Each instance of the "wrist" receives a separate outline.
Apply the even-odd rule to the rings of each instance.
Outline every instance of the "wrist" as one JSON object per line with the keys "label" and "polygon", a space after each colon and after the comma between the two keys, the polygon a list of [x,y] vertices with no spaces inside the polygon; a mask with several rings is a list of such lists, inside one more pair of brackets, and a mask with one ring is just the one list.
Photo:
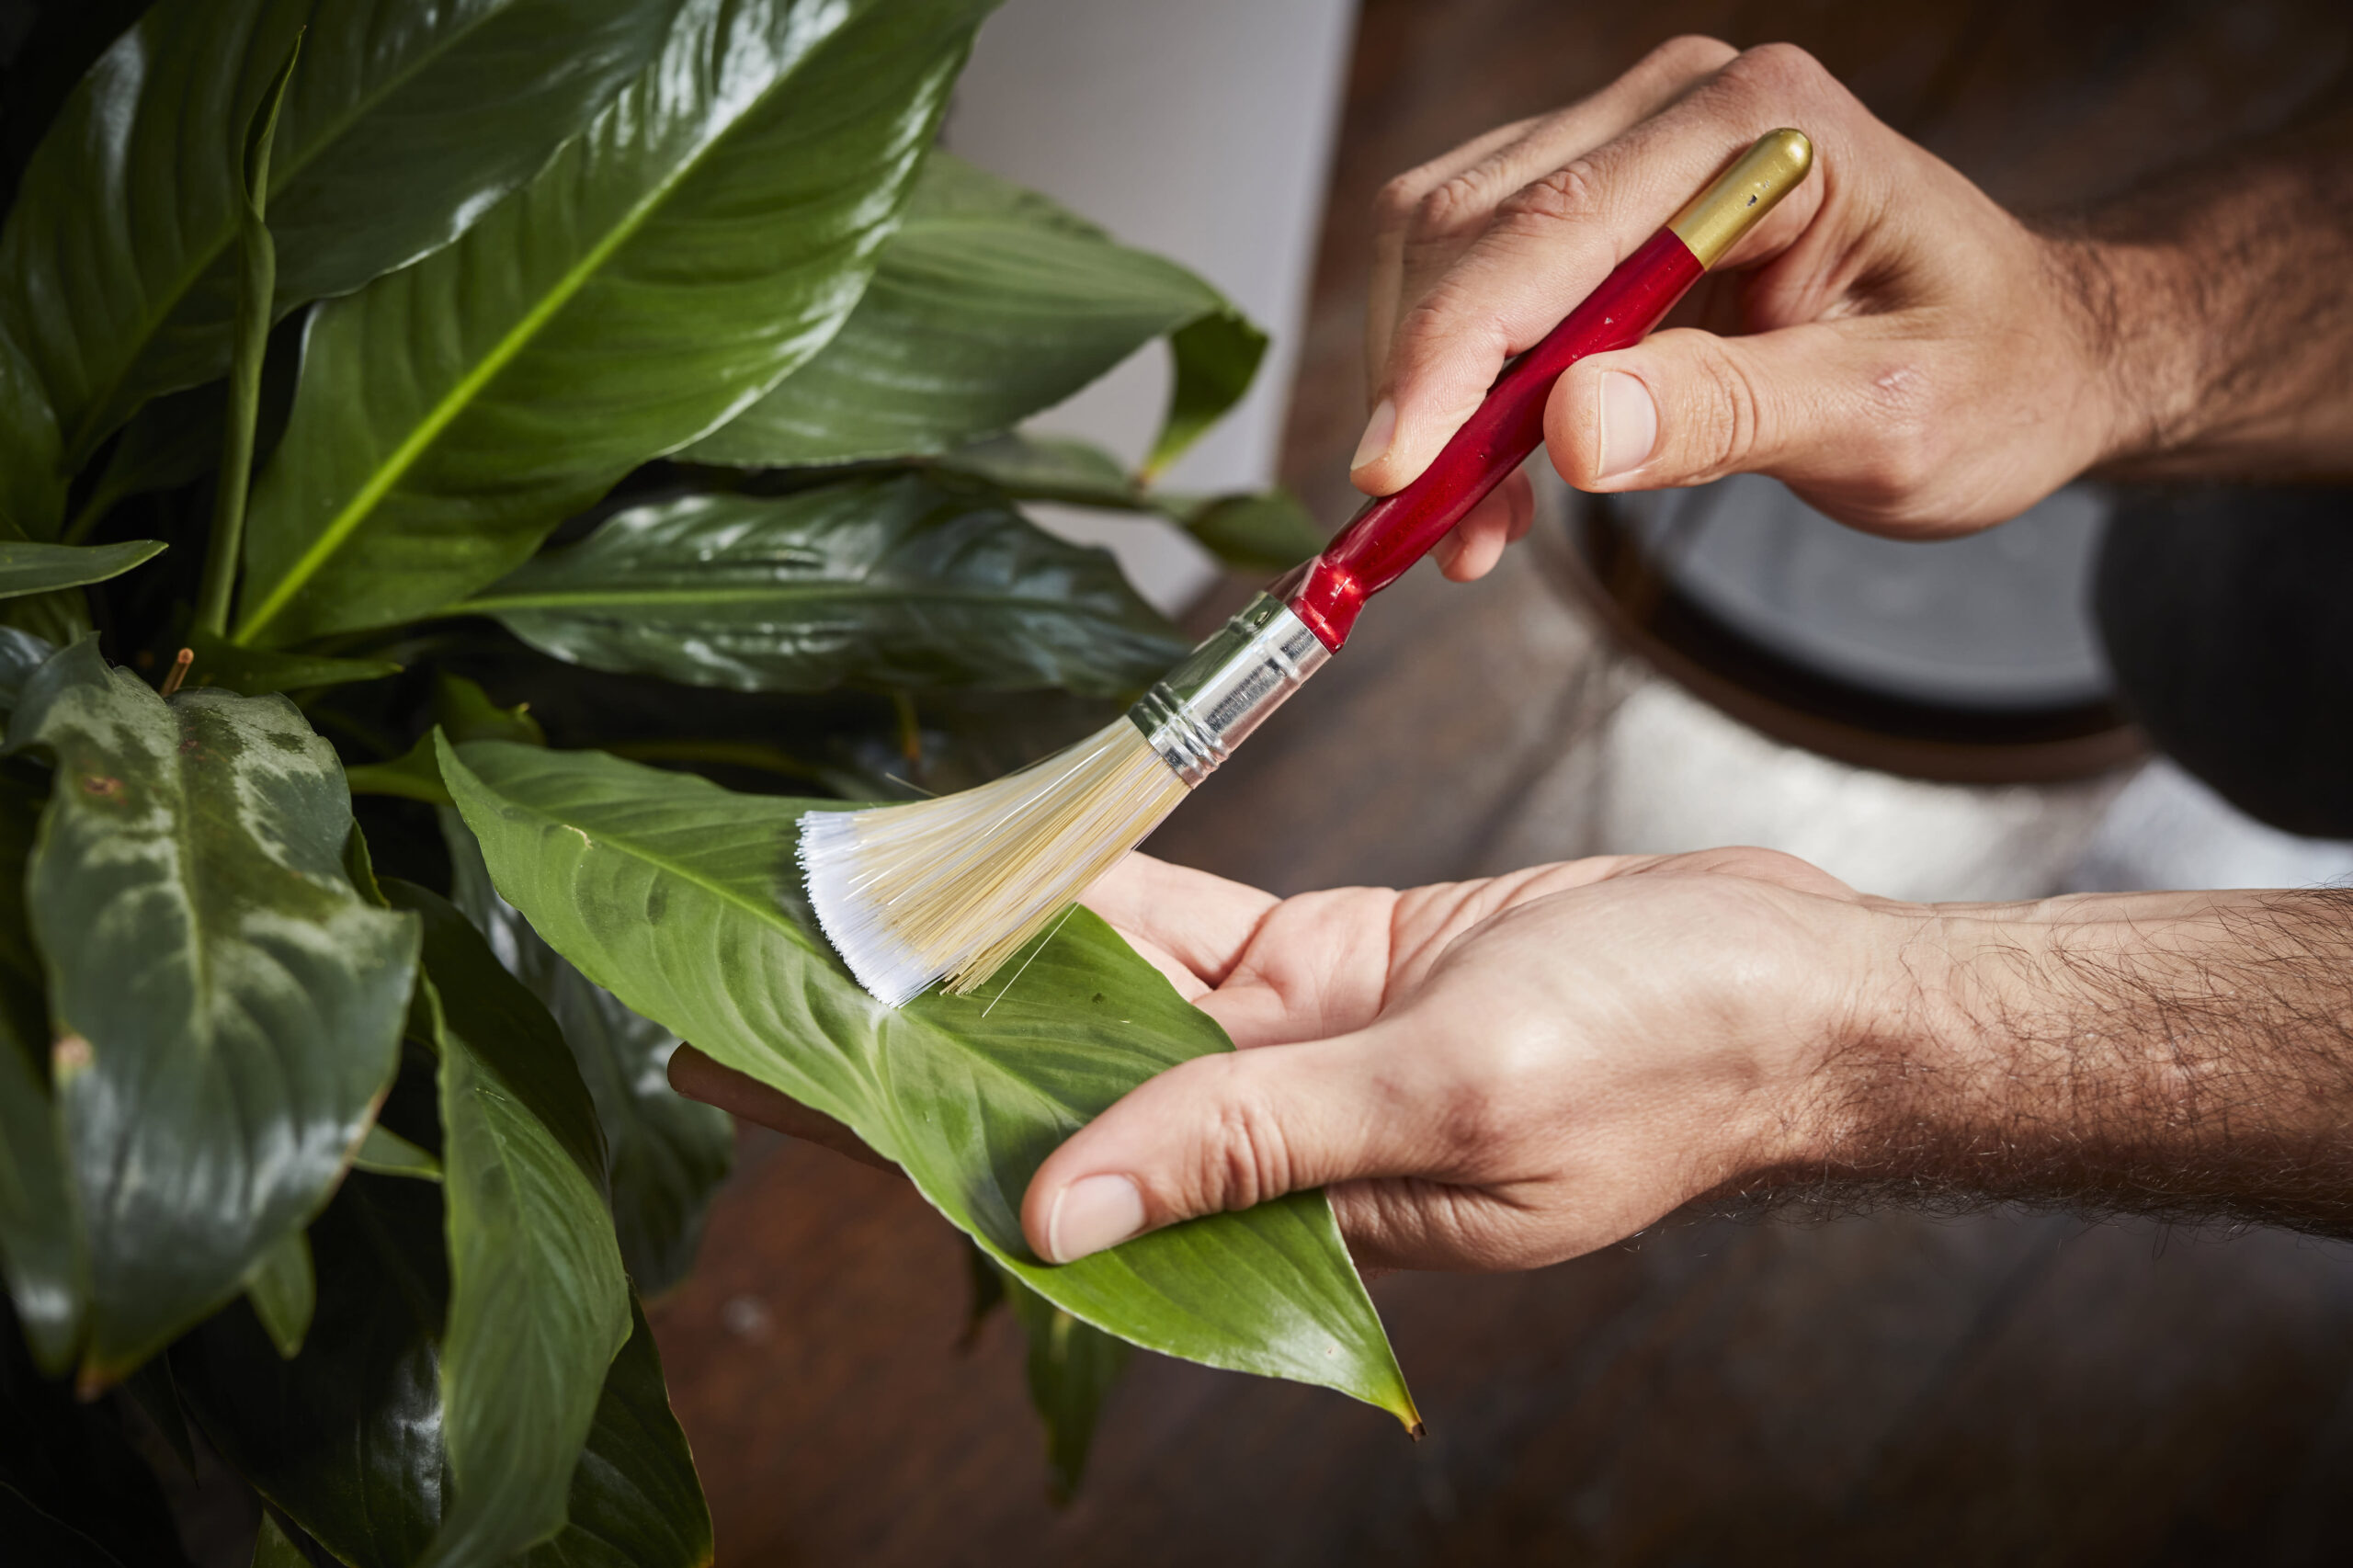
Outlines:
{"label": "wrist", "polygon": [[2191,437],[2201,407],[2200,369],[2180,308],[2182,256],[2170,244],[2129,243],[2084,235],[2046,233],[2040,237],[2075,371],[2082,471],[2122,477],[2150,468]]}

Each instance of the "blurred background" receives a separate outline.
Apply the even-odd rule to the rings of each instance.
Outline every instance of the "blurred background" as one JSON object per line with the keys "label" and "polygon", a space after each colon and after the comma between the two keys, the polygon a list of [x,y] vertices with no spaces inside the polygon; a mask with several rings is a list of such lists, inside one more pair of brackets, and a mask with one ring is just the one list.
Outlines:
{"label": "blurred background", "polygon": [[[1055,1509],[1023,1390],[1019,1335],[1001,1312],[968,1341],[962,1246],[904,1185],[772,1135],[748,1132],[691,1281],[653,1312],[728,1563],[2340,1562],[2342,1498],[2353,1488],[2353,1248],[2280,1233],[2191,1231],[2052,1214],[1869,1215],[1809,1221],[1688,1215],[1619,1248],[1523,1278],[1390,1277],[1373,1288],[1431,1428],[1423,1444],[1334,1395],[1141,1357],[1108,1404],[1079,1499]],[[1338,661],[1154,840],[1154,852],[1276,890],[1444,880],[1574,855],[1753,843],[1790,849],[1875,892],[1929,899],[2019,898],[2077,888],[2311,885],[2353,878],[2353,845],[2293,836],[2245,816],[2152,750],[2120,705],[2092,611],[2107,530],[2131,528],[2135,496],[2077,485],[1996,533],[1950,544],[1893,545],[1838,530],[1764,480],[1598,505],[1552,482],[1539,458],[1539,527],[1487,581],[1460,588],[1424,566],[1389,596]],[[1330,529],[1355,507],[1345,470],[1365,415],[1361,335],[1374,193],[1385,179],[1485,129],[1588,94],[1677,32],[1806,46],[1879,114],[2021,211],[2063,210],[2279,124],[2342,85],[2353,55],[2353,13],[2338,0],[2200,4],[1658,0],[1640,7],[1546,0],[1010,0],[985,30],[948,124],[950,147],[1204,273],[1275,335],[1251,399],[1170,477],[1187,490],[1286,483]],[[1203,631],[1248,595],[1179,533],[1067,515],[1054,526],[1114,546],[1149,597]],[[1036,425],[1140,454],[1165,395],[1157,347]]]}

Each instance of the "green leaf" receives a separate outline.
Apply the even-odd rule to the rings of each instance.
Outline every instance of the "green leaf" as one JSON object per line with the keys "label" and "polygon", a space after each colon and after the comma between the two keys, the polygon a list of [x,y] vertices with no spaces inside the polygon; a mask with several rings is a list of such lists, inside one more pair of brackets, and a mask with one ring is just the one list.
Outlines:
{"label": "green leaf", "polygon": [[449,904],[420,888],[388,878],[383,888],[395,905],[418,912],[425,928],[423,994],[439,1048],[444,1185],[452,1289],[440,1370],[444,1440],[453,1489],[428,1564],[491,1564],[552,1537],[564,1526],[566,1496],[608,1367],[630,1333],[628,1286],[605,1202],[604,1147],[595,1111],[567,1049],[543,1007],[499,964],[478,932]]}
{"label": "green leaf", "polygon": [[1172,1227],[1063,1267],[1037,1263],[1021,1239],[1017,1210],[1030,1175],[1057,1143],[1136,1084],[1179,1061],[1230,1047],[1222,1032],[1095,916],[1078,908],[1006,970],[1012,978],[991,997],[926,996],[895,1012],[865,994],[813,933],[792,856],[804,801],[732,794],[707,782],[586,753],[558,753],[485,743],[441,752],[442,771],[501,891],[556,949],[637,1011],[667,1024],[710,1055],[844,1122],[905,1171],[929,1200],[1031,1289],[1077,1318],[1149,1348],[1207,1364],[1334,1387],[1413,1422],[1412,1401],[1321,1192]]}
{"label": "green leaf", "polygon": [[637,1300],[631,1297],[631,1331],[606,1381],[584,1452],[570,1486],[564,1531],[521,1560],[526,1568],[710,1568],[714,1551],[710,1517],[683,1431],[670,1407],[656,1343]]}
{"label": "green leaf", "polygon": [[1159,436],[1143,466],[1142,476],[1147,483],[1167,469],[1245,392],[1268,344],[1266,335],[1234,312],[1202,317],[1170,335],[1173,375],[1169,406]]}
{"label": "green leaf", "polygon": [[184,1403],[212,1446],[229,1464],[340,1560],[367,1568],[409,1568],[425,1549],[440,1517],[444,1466],[438,1382],[439,1339],[449,1289],[438,1189],[428,1184],[354,1175],[310,1232],[320,1290],[312,1329],[299,1357],[284,1361],[250,1311],[233,1304],[175,1345],[169,1357]]}
{"label": "green leaf", "polygon": [[149,402],[125,426],[97,481],[65,533],[65,543],[80,543],[114,506],[128,497],[190,483],[211,470],[219,460],[227,415],[227,382],[216,381]]}
{"label": "green leaf", "polygon": [[284,264],[275,290],[278,315],[309,300],[340,294],[448,244],[501,196],[529,178],[647,62],[671,15],[669,0],[163,0],[101,57],[70,97],[28,167],[0,243],[8,317],[58,412],[67,468],[77,468],[148,397],[209,381],[227,369],[237,287],[237,147],[297,33],[307,22],[304,70],[288,97],[267,199]]}
{"label": "green leaf", "polygon": [[193,620],[198,628],[216,636],[225,633],[227,613],[240,552],[260,402],[263,368],[273,312],[278,261],[266,211],[270,163],[285,94],[299,61],[302,35],[298,32],[267,91],[256,108],[243,140],[235,191],[238,210],[237,279],[222,444],[206,559]]}
{"label": "green leaf", "polygon": [[[493,702],[477,682],[437,670],[432,714],[436,725],[460,740],[494,739],[537,745],[545,744],[544,731],[528,712],[528,702],[503,709]],[[403,756],[387,763],[360,765],[347,768],[347,779],[354,793],[395,796],[445,807],[451,803],[439,778],[432,734],[428,732]]]}
{"label": "green leaf", "polygon": [[254,1312],[282,1358],[290,1359],[300,1352],[315,1308],[316,1287],[310,1247],[303,1234],[298,1231],[265,1253],[246,1280],[246,1295]]}
{"label": "green leaf", "polygon": [[1245,572],[1280,573],[1322,551],[1326,541],[1299,500],[1280,488],[1262,493],[1241,493],[1189,501],[1167,497],[1171,513],[1197,540],[1228,566]]}
{"label": "green leaf", "polygon": [[29,678],[9,727],[9,750],[44,749],[57,765],[27,881],[34,932],[47,969],[56,1084],[94,1287],[84,1378],[112,1381],[235,1292],[256,1263],[323,1205],[392,1074],[418,939],[414,922],[365,904],[346,877],[340,858],[353,823],[336,757],[285,699],[186,690],[167,703],[126,671],[109,669],[86,640],[58,653]]}
{"label": "green leaf", "polygon": [[432,1153],[377,1124],[370,1127],[351,1161],[354,1168],[378,1175],[407,1176],[437,1183],[444,1179],[439,1159]]}
{"label": "green leaf", "polygon": [[1181,525],[1230,568],[1248,572],[1280,572],[1322,551],[1325,540],[1303,506],[1284,489],[1201,496],[1150,489],[1124,472],[1110,455],[1084,441],[1015,436],[995,437],[930,460],[921,466],[974,475],[1019,498],[1100,509],[1154,513]]}
{"label": "green leaf", "polygon": [[11,599],[0,599],[0,625],[21,631],[60,648],[91,633],[93,628],[86,597],[80,588],[68,588]]}
{"label": "green leaf", "polygon": [[522,562],[550,529],[645,460],[679,448],[724,420],[816,351],[851,309],[888,234],[986,0],[854,0],[821,6],[783,0],[686,0],[660,53],[595,125],[449,248],[319,310],[311,322],[288,432],[256,491],[239,640],[279,644],[329,631],[382,625],[436,610]]}
{"label": "green leaf", "polygon": [[281,1529],[274,1517],[265,1511],[256,1537],[251,1568],[309,1568],[308,1560]]}
{"label": "green leaf", "polygon": [[455,811],[444,808],[440,819],[453,865],[452,902],[483,933],[500,962],[544,1003],[563,1036],[590,1093],[609,1149],[611,1208],[621,1255],[631,1280],[643,1294],[658,1294],[686,1278],[699,1243],[707,1202],[733,1164],[733,1121],[725,1112],[678,1095],[667,1083],[666,1063],[680,1042],[677,1035],[628,1009],[542,941],[517,911],[496,893],[473,837]]}
{"label": "green leaf", "polygon": [[0,775],[0,1267],[32,1354],[45,1373],[60,1374],[71,1367],[86,1301],[87,1278],[63,1151],[63,1135],[49,1081],[47,1016],[39,959],[32,941],[23,888],[42,804],[40,795],[15,779]]}
{"label": "green leaf", "polygon": [[[445,1477],[438,1366],[449,1288],[439,1189],[426,1184],[359,1176],[349,1180],[313,1231],[321,1288],[317,1322],[301,1357],[282,1362],[249,1312],[233,1306],[173,1347],[172,1360],[183,1394],[214,1447],[267,1498],[338,1558],[359,1568],[412,1568],[443,1514]],[[536,1568],[709,1568],[710,1523],[683,1436],[667,1407],[657,1351],[641,1315],[632,1314],[632,1333],[604,1381],[584,1454],[570,1481],[565,1530],[525,1559]]]}
{"label": "green leaf", "polygon": [[[737,466],[792,466],[937,453],[1003,430],[1077,392],[1151,340],[1204,320],[1240,320],[1214,289],[1173,262],[1118,244],[1103,232],[1034,193],[938,152],[928,160],[899,233],[885,250],[872,283],[834,342],[766,396],[682,454],[692,461]],[[1214,413],[1197,388],[1198,411]],[[1173,445],[1188,444],[1198,426]]]}
{"label": "green leaf", "polygon": [[44,540],[54,537],[65,501],[65,483],[58,471],[59,441],[55,417],[32,365],[0,314],[0,539]]}
{"label": "green leaf", "polygon": [[190,687],[215,687],[252,696],[321,688],[385,678],[401,673],[402,665],[381,660],[338,658],[244,647],[196,628],[189,628],[186,639],[195,655],[186,684]]}
{"label": "green leaf", "polygon": [[161,540],[136,540],[96,546],[82,546],[0,540],[0,598],[16,597],[108,580],[134,568],[167,548]]}
{"label": "green leaf", "polygon": [[1161,675],[1185,652],[1185,642],[1128,586],[1108,551],[1068,544],[1039,530],[992,492],[953,480],[904,474],[823,486],[777,498],[698,494],[620,512],[580,543],[531,562],[462,608],[494,616],[522,640],[554,656],[607,670],[751,690],[813,690],[840,683],[1021,688],[1058,685],[1097,695],[1135,689]]}
{"label": "green leaf", "polygon": [[1016,1277],[1005,1277],[1011,1307],[1027,1340],[1027,1379],[1032,1403],[1044,1426],[1051,1490],[1057,1501],[1068,1502],[1078,1491],[1102,1403],[1131,1358],[1128,1344],[1090,1325],[1043,1298]]}

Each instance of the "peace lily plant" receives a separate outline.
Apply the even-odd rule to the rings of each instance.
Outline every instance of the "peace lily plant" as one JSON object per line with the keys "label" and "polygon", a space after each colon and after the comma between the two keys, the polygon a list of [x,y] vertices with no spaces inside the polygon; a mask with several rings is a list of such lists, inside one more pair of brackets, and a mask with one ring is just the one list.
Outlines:
{"label": "peace lily plant", "polygon": [[[11,1321],[0,1335],[0,1538],[77,1564],[182,1562],[158,1484],[125,1441],[130,1403],[184,1460],[199,1437],[267,1501],[258,1561],[682,1565],[710,1561],[710,1522],[640,1302],[682,1278],[731,1150],[726,1119],[668,1090],[662,1063],[680,1038],[856,1128],[962,1231],[1032,1336],[1032,1377],[1065,1486],[1125,1345],[1336,1388],[1410,1419],[1404,1385],[1320,1194],[1176,1228],[1061,1269],[1036,1262],[1015,1221],[1029,1173],[1066,1133],[1155,1070],[1229,1043],[1104,925],[1078,912],[979,998],[926,997],[894,1015],[858,991],[814,932],[792,866],[803,812],[980,781],[1099,724],[1183,651],[1107,556],[1040,532],[1022,504],[1044,499],[1174,518],[1239,565],[1280,568],[1317,542],[1282,495],[1173,496],[1149,482],[1247,387],[1264,339],[1202,281],[934,148],[982,0],[164,0],[108,44],[82,15],[33,33],[7,83],[17,108],[77,77],[12,178],[0,262],[0,1247]],[[1156,337],[1175,366],[1168,419],[1141,476],[1092,449],[1007,434]]]}

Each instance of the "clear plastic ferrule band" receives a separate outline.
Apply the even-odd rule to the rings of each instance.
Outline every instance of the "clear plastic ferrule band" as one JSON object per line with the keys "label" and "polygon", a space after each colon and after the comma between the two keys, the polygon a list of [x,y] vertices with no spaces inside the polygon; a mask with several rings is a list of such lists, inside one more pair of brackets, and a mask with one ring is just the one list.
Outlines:
{"label": "clear plastic ferrule band", "polygon": [[1268,716],[1331,657],[1329,650],[1282,601],[1261,594],[1131,708],[1129,717],[1188,788],[1198,786]]}

